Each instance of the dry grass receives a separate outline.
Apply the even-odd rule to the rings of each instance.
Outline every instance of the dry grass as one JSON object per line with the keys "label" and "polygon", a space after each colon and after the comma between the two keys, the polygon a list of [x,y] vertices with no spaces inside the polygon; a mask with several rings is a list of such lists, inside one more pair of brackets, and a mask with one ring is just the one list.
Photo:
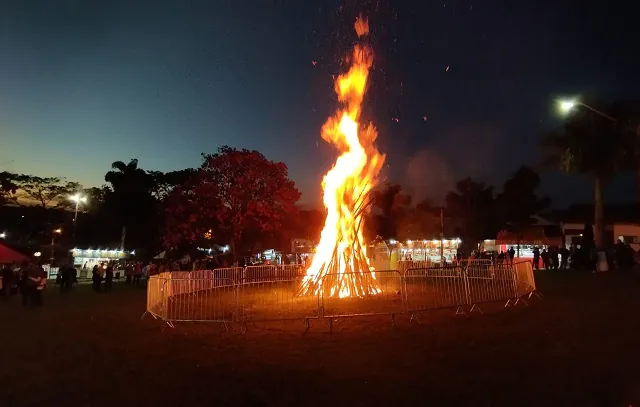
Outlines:
{"label": "dry grass", "polygon": [[424,315],[421,325],[409,323],[407,314],[397,318],[397,326],[391,329],[388,318],[378,317],[345,319],[336,322],[330,335],[326,324],[315,320],[306,336],[302,322],[250,326],[247,334],[220,331],[220,326],[179,324],[173,330],[148,317],[140,321],[145,301],[144,291],[118,284],[112,293],[97,295],[82,286],[66,296],[49,287],[43,309],[22,309],[16,296],[9,305],[0,303],[2,358],[0,362],[1,405],[85,406],[316,405],[439,405],[508,406],[541,405],[624,406],[640,402],[640,350],[640,321],[635,311],[640,308],[640,278],[636,275],[548,275],[537,278],[545,301],[532,301],[531,306],[490,312],[468,318],[452,318],[450,310]]}

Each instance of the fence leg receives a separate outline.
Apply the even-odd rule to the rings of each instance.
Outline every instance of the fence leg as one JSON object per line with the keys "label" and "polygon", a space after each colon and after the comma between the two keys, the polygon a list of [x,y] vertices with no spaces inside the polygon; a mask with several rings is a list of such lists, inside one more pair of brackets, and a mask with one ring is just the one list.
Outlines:
{"label": "fence leg", "polygon": [[165,321],[166,324],[171,328],[175,328],[174,324],[170,321]]}
{"label": "fence leg", "polygon": [[307,333],[310,328],[310,322],[309,318],[305,318],[304,325],[305,325],[305,329],[304,333]]}
{"label": "fence leg", "polygon": [[472,311],[477,311],[481,314],[484,315],[482,310],[475,304],[473,304],[469,312],[470,313],[474,312]]}
{"label": "fence leg", "polygon": [[146,311],[141,315],[140,320],[143,320],[144,318],[148,313],[148,311]]}
{"label": "fence leg", "polygon": [[329,318],[329,331],[331,335],[333,331],[332,332],[333,326],[333,318]]}
{"label": "fence leg", "polygon": [[462,306],[458,306],[454,315],[456,316],[458,315],[462,315],[467,316],[467,314],[464,310]]}
{"label": "fence leg", "polygon": [[421,321],[420,321],[417,313],[413,312],[411,315],[410,320],[410,322],[415,321],[419,324],[421,324]]}
{"label": "fence leg", "polygon": [[535,295],[538,299],[543,300],[543,297],[541,293],[540,293],[536,290],[537,291],[532,291],[532,292],[528,294],[528,299],[530,299]]}
{"label": "fence leg", "polygon": [[396,328],[395,327],[395,315],[393,312],[391,315],[391,321],[392,327]]}

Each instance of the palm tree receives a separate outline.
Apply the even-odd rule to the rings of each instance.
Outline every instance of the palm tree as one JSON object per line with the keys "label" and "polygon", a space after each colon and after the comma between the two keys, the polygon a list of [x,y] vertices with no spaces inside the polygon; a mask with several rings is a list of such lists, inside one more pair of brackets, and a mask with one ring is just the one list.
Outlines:
{"label": "palm tree", "polygon": [[[623,132],[618,131],[615,120],[604,117],[588,109],[577,109],[574,113],[567,117],[562,129],[544,135],[542,139],[543,155],[545,164],[554,166],[565,172],[586,175],[592,179],[594,187],[594,232],[595,244],[597,248],[602,248],[604,228],[604,218],[603,189],[606,183],[618,172],[628,165],[628,139]],[[588,105],[593,106],[601,112],[610,112],[611,106],[593,102]]]}
{"label": "palm tree", "polygon": [[126,230],[129,241],[133,240],[134,244],[140,244],[143,240],[145,230],[149,230],[153,224],[153,217],[156,211],[156,202],[151,193],[153,189],[153,179],[146,171],[138,167],[138,159],[133,159],[127,164],[119,160],[111,164],[113,169],[105,174],[105,181],[110,184],[111,188],[105,195],[105,203],[108,209]]}

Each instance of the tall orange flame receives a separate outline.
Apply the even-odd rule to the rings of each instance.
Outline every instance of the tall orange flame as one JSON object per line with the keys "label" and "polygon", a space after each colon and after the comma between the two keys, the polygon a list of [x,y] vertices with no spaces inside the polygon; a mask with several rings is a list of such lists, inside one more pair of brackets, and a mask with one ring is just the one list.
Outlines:
{"label": "tall orange flame", "polygon": [[[322,138],[328,142],[334,143],[341,153],[332,169],[327,172],[322,183],[324,193],[323,200],[328,212],[316,252],[303,280],[300,294],[318,294],[322,289],[325,295],[343,297],[372,295],[380,292],[380,288],[366,253],[366,248],[363,235],[363,212],[366,206],[367,195],[374,185],[385,158],[379,153],[374,145],[378,133],[372,124],[363,129],[358,122],[369,73],[373,60],[373,51],[365,45],[355,45],[353,49],[351,65],[347,73],[340,75],[335,82],[335,90],[339,100],[343,106],[322,126]],[[368,34],[368,22],[360,16],[355,23],[355,30],[360,38]]]}

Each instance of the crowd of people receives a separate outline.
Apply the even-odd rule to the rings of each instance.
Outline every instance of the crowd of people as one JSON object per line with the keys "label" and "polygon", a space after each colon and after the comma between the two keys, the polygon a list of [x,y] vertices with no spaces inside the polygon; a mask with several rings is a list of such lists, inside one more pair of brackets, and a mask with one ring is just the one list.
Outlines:
{"label": "crowd of people", "polygon": [[14,265],[6,265],[2,266],[1,288],[3,296],[7,299],[18,294],[22,297],[22,304],[25,306],[33,306],[38,307],[43,305],[43,292],[47,283],[47,274],[41,266],[35,263],[25,262],[20,266]]}

